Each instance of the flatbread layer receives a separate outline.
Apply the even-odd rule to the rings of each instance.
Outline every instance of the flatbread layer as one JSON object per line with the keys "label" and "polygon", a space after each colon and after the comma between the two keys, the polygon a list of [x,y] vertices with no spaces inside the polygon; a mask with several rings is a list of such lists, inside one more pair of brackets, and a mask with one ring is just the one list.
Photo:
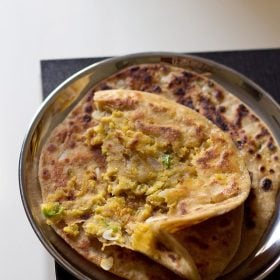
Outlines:
{"label": "flatbread layer", "polygon": [[241,242],[240,246],[227,271],[231,270],[237,266],[249,256],[256,247],[268,226],[275,211],[275,206],[277,194],[279,189],[280,175],[280,159],[279,146],[266,124],[246,104],[210,79],[208,74],[204,75],[198,74],[193,71],[171,66],[170,64],[157,64],[135,65],[125,69],[103,81],[92,90],[89,94],[89,98],[93,95],[95,91],[102,89],[126,89],[141,90],[164,96],[195,110],[206,117],[223,130],[229,133],[245,159],[251,178],[251,188],[249,196],[245,203],[245,210]]}
{"label": "flatbread layer", "polygon": [[[143,242],[149,235],[142,235],[143,231],[142,222],[146,225],[172,231],[176,231],[181,227],[200,222],[211,217],[225,213],[241,204],[248,195],[249,179],[245,166],[230,138],[197,113],[182,106],[151,94],[132,91],[106,91],[95,94],[95,109],[90,118],[79,115],[81,104],[69,116],[53,133],[43,150],[40,165],[40,177],[44,200],[43,211],[55,228],[63,227],[63,231],[74,238],[78,238],[80,231],[98,238],[103,244],[123,246],[141,251],[152,257],[149,251],[142,251]],[[118,209],[123,207],[129,211],[124,214],[132,219],[131,211],[140,216],[138,220],[122,225],[118,224],[109,213],[104,221],[102,213],[114,210],[113,215],[120,219],[123,215],[117,216]],[[127,179],[131,173],[133,179],[142,184],[128,188],[129,182],[122,184],[123,178]],[[122,226],[126,226],[125,233],[132,232],[133,241],[119,234]],[[147,163],[149,168],[164,177],[160,179],[147,170]],[[135,152],[131,155],[121,149],[129,147]],[[123,167],[124,159],[118,159],[125,154],[127,162]],[[138,238],[145,236],[138,248]],[[143,195],[147,200],[143,210]],[[132,207],[125,207],[126,203],[134,203]],[[73,136],[70,142],[66,141],[67,136]],[[163,182],[167,186],[157,185],[158,181]],[[133,198],[131,202],[130,193],[133,189]],[[77,126],[80,122],[84,123],[82,127]],[[115,227],[117,234],[112,236]],[[168,182],[171,177],[175,181]],[[69,133],[72,127],[74,133]],[[198,191],[202,187],[204,191]],[[136,200],[135,195],[139,196]]]}

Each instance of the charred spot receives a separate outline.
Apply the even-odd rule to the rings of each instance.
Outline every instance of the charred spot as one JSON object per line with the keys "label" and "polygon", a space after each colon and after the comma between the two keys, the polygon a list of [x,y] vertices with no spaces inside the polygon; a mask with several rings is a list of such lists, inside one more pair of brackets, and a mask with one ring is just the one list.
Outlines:
{"label": "charred spot", "polygon": [[251,209],[253,209],[252,205],[254,202],[256,198],[256,196],[253,189],[251,188],[249,195],[246,201],[245,202],[244,213],[244,217],[245,225],[248,229],[252,229],[255,228],[256,224],[254,218],[255,220],[255,212]]}
{"label": "charred spot", "polygon": [[140,67],[138,66],[134,66],[132,67],[128,70],[132,73],[139,70]]}
{"label": "charred spot", "polygon": [[100,90],[109,90],[113,88],[111,87],[107,84],[105,83],[103,83],[99,86]]}
{"label": "charred spot", "polygon": [[225,120],[220,114],[216,114],[216,116],[215,121],[214,121],[216,125],[222,129],[224,131],[228,131],[229,129],[228,125]]}
{"label": "charred spot", "polygon": [[242,149],[244,144],[245,143],[241,140],[239,140],[235,142],[236,145],[238,149]]}
{"label": "charred spot", "polygon": [[262,180],[261,185],[262,189],[265,191],[269,191],[272,187],[272,181],[268,178],[266,178]]}
{"label": "charred spot", "polygon": [[225,113],[226,111],[226,110],[225,106],[219,106],[218,110],[219,110],[220,113]]}
{"label": "charred spot", "polygon": [[269,143],[267,145],[268,149],[273,152],[276,151],[276,146],[274,144],[272,139],[270,139]]}
{"label": "charred spot", "polygon": [[229,131],[229,126],[225,119],[215,108],[215,107],[210,100],[210,99],[204,96],[200,96],[200,97],[199,101],[202,108],[202,112],[204,116],[205,116],[210,120],[215,123],[218,127],[225,131]]}
{"label": "charred spot", "polygon": [[259,170],[261,171],[259,172],[263,172],[262,173],[266,171],[266,170],[265,166],[260,166]]}
{"label": "charred spot", "polygon": [[219,89],[217,89],[214,94],[215,98],[219,101],[222,101],[224,99],[224,95],[222,91]]}
{"label": "charred spot", "polygon": [[91,120],[91,116],[87,114],[86,113],[83,117],[83,121],[86,123],[90,122]]}
{"label": "charred spot", "polygon": [[255,137],[256,139],[260,139],[264,137],[265,136],[269,135],[269,133],[267,129],[265,128],[261,128],[261,132],[256,135]]}
{"label": "charred spot", "polygon": [[182,73],[185,78],[192,79],[190,78],[194,77],[194,74],[190,72],[184,71],[182,72],[184,73]]}
{"label": "charred spot", "polygon": [[184,89],[185,91],[190,87],[191,81],[191,77],[187,75],[187,76],[183,74],[182,76],[177,76],[169,83],[168,88],[173,90],[173,91],[176,95],[176,91],[180,88]]}
{"label": "charred spot", "polygon": [[92,101],[94,95],[94,91],[93,91],[89,93],[86,100],[88,102]]}
{"label": "charred spot", "polygon": [[174,93],[177,95],[184,95],[185,94],[185,90],[182,88],[177,88]]}
{"label": "charred spot", "polygon": [[261,154],[257,154],[256,157],[257,160],[261,160],[262,158]]}
{"label": "charred spot", "polygon": [[184,95],[183,97],[179,97],[177,101],[179,103],[192,109],[195,109],[194,106],[192,99],[190,96],[185,97]]}
{"label": "charred spot", "polygon": [[47,169],[43,169],[42,173],[42,177],[45,181],[46,180],[50,179],[51,175],[49,170]]}
{"label": "charred spot", "polygon": [[92,113],[93,109],[94,108],[90,105],[87,105],[84,109],[85,112],[89,114]]}
{"label": "charred spot", "polygon": [[142,80],[146,83],[148,83],[148,84],[152,82],[152,76],[151,75],[147,75],[143,77],[145,78]]}
{"label": "charred spot", "polygon": [[57,148],[56,145],[55,145],[51,143],[51,144],[48,145],[47,150],[51,153],[55,151],[56,151]]}
{"label": "charred spot", "polygon": [[275,173],[274,169],[270,169],[269,172],[270,174],[274,174]]}
{"label": "charred spot", "polygon": [[253,154],[254,154],[254,150],[251,148],[249,148],[248,151],[248,153]]}
{"label": "charred spot", "polygon": [[248,115],[249,111],[245,105],[241,104],[240,104],[237,109],[236,115],[236,119],[235,124],[237,127],[240,127],[242,122],[242,119],[246,116]]}
{"label": "charred spot", "polygon": [[153,85],[150,90],[151,92],[156,93],[161,93],[161,91],[162,91],[160,86],[156,85]]}

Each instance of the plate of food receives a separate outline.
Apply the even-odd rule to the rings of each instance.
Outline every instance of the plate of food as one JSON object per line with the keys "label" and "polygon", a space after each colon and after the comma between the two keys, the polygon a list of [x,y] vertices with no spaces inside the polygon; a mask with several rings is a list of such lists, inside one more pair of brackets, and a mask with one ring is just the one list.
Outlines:
{"label": "plate of food", "polygon": [[25,210],[35,232],[43,244],[59,263],[79,279],[218,279],[264,279],[279,263],[279,217],[278,196],[280,169],[279,131],[280,113],[279,106],[264,90],[242,75],[224,66],[202,58],[172,53],[143,53],[108,59],[85,68],[68,79],[52,92],[39,109],[31,124],[22,148],[19,169],[20,189]]}

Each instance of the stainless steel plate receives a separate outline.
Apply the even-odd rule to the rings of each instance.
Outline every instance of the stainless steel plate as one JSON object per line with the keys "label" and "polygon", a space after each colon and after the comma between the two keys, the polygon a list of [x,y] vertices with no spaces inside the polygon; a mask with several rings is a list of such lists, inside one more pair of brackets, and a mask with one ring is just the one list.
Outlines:
{"label": "stainless steel plate", "polygon": [[[264,90],[242,75],[224,66],[205,59],[173,53],[144,53],[119,57],[102,61],[86,68],[69,78],[52,92],[42,105],[34,117],[23,144],[19,165],[19,174],[20,188],[22,199],[26,213],[33,228],[38,237],[49,252],[59,263],[79,279],[112,279],[112,274],[104,271],[86,260],[67,245],[50,227],[46,225],[40,213],[41,193],[37,175],[39,158],[42,146],[54,127],[64,119],[68,113],[87,92],[92,86],[105,78],[130,65],[146,63],[157,63],[162,62],[171,64],[179,67],[191,69],[197,72],[207,72],[211,74],[211,78],[215,80],[249,106],[270,128],[276,139],[280,144],[280,107]],[[259,246],[249,259],[231,273],[227,275],[222,279],[262,279],[270,273],[280,262],[280,220],[278,207],[273,220]]]}

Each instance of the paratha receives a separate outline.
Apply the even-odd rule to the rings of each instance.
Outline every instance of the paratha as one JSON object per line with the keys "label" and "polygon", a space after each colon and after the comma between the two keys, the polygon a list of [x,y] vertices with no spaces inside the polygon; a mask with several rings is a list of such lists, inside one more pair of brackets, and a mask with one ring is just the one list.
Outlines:
{"label": "paratha", "polygon": [[[249,187],[249,177],[243,161],[229,136],[224,133],[205,118],[191,110],[168,100],[148,93],[118,90],[95,93],[95,105],[97,109],[90,115],[80,115],[81,105],[76,108],[69,116],[53,133],[43,150],[40,162],[40,177],[44,202],[42,209],[48,220],[61,235],[60,226],[66,235],[79,239],[80,231],[98,238],[104,246],[117,245],[140,251],[184,276],[198,278],[186,270],[187,265],[193,266],[187,252],[168,232],[174,232],[181,228],[227,212],[240,205],[247,198]],[[165,254],[155,248],[154,236],[158,236],[169,250],[173,245],[181,259],[177,259],[178,269],[174,269],[173,263],[169,264]],[[131,223],[118,224],[123,218],[132,220],[136,217],[140,217]],[[87,111],[92,111],[88,104],[84,104]],[[76,125],[82,121],[84,124],[82,128]],[[86,134],[77,133],[86,129]],[[164,188],[158,182],[166,184]],[[117,214],[125,210],[124,214]],[[132,182],[136,179],[137,185]],[[126,227],[123,233],[122,226]],[[133,149],[133,154],[128,153]],[[106,195],[101,194],[105,191]]]}
{"label": "paratha", "polygon": [[202,75],[189,70],[163,63],[159,64],[135,65],[125,69],[103,81],[92,90],[92,95],[96,90],[105,89],[128,89],[141,90],[150,92],[167,97],[195,110],[206,117],[223,130],[231,134],[233,140],[245,159],[251,178],[251,189],[250,194],[245,203],[245,209],[241,240],[239,248],[227,271],[231,270],[237,266],[249,256],[256,247],[268,226],[275,210],[276,197],[279,189],[280,175],[280,167],[279,162],[280,158],[279,147],[272,134],[266,125],[247,105],[210,79],[208,74]]}

